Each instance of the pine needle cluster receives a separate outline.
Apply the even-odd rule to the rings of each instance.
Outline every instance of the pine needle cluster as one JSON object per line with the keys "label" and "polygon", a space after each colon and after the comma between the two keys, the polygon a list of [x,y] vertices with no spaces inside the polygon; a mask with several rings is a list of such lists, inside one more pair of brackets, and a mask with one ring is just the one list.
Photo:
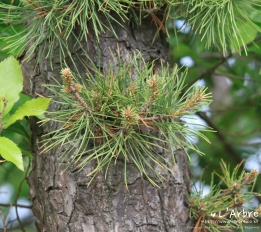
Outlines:
{"label": "pine needle cluster", "polygon": [[132,0],[108,0],[110,1],[90,0],[21,0],[18,6],[0,3],[0,17],[1,21],[11,26],[21,24],[25,24],[24,29],[12,36],[7,36],[6,40],[10,44],[5,49],[10,49],[13,55],[21,55],[27,48],[27,57],[30,57],[37,47],[40,45],[39,57],[47,57],[52,58],[54,48],[59,48],[61,61],[68,52],[68,39],[71,38],[76,41],[74,46],[80,46],[82,40],[88,40],[90,33],[94,33],[98,40],[100,34],[107,30],[111,30],[117,38],[117,35],[112,25],[115,22],[121,25],[126,22],[133,22],[140,25],[144,17],[151,17],[152,23],[156,26],[158,30],[167,33],[167,29],[166,24],[170,14],[173,13],[172,20],[181,17],[186,19],[194,34],[199,34],[202,40],[206,41],[206,47],[209,48],[216,45],[225,55],[230,48],[238,50],[245,44],[244,37],[248,35],[249,30],[261,31],[261,28],[252,19],[253,12],[260,13],[261,5],[259,0],[238,0],[234,1],[230,0],[184,0],[180,1],[172,0],[146,0],[142,1]]}
{"label": "pine needle cluster", "polygon": [[[37,47],[40,45],[39,57],[48,57],[52,58],[54,48],[59,47],[61,60],[63,60],[64,56],[68,53],[68,39],[72,38],[76,41],[76,45],[80,46],[80,44],[83,39],[87,41],[90,33],[94,33],[98,40],[100,34],[106,30],[110,30],[117,36],[112,25],[112,21],[121,24],[125,22],[129,22],[131,17],[137,23],[141,23],[142,19],[150,14],[152,19],[159,30],[165,30],[165,20],[169,12],[169,5],[173,5],[173,0],[167,0],[161,1],[153,0],[149,1],[123,0],[111,0],[107,1],[93,0],[21,0],[18,6],[0,3],[0,20],[9,25],[25,24],[24,29],[12,36],[5,38],[10,45],[5,48],[10,50],[15,55],[21,55],[27,48],[27,57],[30,57]],[[157,15],[158,11],[162,16],[160,20]],[[94,30],[90,32],[90,26]],[[77,27],[77,33],[75,30]]]}
{"label": "pine needle cluster", "polygon": [[178,11],[181,17],[186,18],[188,27],[191,27],[194,35],[199,34],[202,40],[205,40],[207,48],[216,47],[220,50],[222,50],[225,55],[230,48],[241,51],[239,50],[243,47],[246,51],[244,37],[249,35],[249,30],[261,31],[261,28],[252,20],[251,15],[255,12],[260,15],[261,11],[261,4],[259,0],[254,0],[250,1],[246,0],[184,0],[178,2],[179,7]]}
{"label": "pine needle cluster", "polygon": [[[203,190],[197,191],[193,193],[189,196],[190,211],[190,215],[196,222],[194,231],[211,232],[229,231],[233,228],[244,230],[244,225],[257,223],[261,213],[261,204],[255,209],[253,209],[249,206],[255,196],[260,198],[261,194],[252,192],[258,173],[257,169],[247,173],[244,169],[239,175],[239,171],[242,161],[231,173],[229,166],[222,159],[221,165],[222,175],[215,173],[221,180],[220,185],[214,185],[214,176],[212,176],[212,181],[208,195],[202,196]],[[220,189],[222,185],[223,189]]]}
{"label": "pine needle cluster", "polygon": [[[50,120],[60,123],[61,127],[47,135],[43,142],[42,153],[58,146],[66,147],[60,158],[63,161],[76,165],[80,169],[92,161],[96,167],[88,174],[93,178],[104,166],[106,174],[110,164],[116,163],[118,159],[123,160],[125,168],[124,173],[126,186],[127,182],[126,170],[128,161],[134,163],[142,174],[154,185],[158,185],[155,177],[163,182],[164,177],[156,171],[155,165],[170,171],[175,162],[174,154],[176,149],[190,148],[200,153],[190,138],[196,135],[207,139],[199,132],[186,127],[183,122],[177,120],[180,116],[190,115],[199,110],[202,106],[210,103],[210,94],[206,92],[206,88],[191,87],[188,91],[184,91],[184,80],[187,73],[179,73],[176,65],[172,70],[168,67],[161,66],[155,75],[153,69],[154,63],[147,64],[139,53],[135,53],[129,63],[121,63],[115,72],[115,65],[111,64],[108,70],[102,73],[96,68],[92,66],[92,72],[87,72],[87,82],[79,83],[80,79],[67,68],[61,70],[61,76],[63,80],[63,86],[59,83],[47,86],[54,94],[56,100],[62,107],[61,111],[49,112],[46,122]],[[172,160],[168,160],[166,153],[171,155]]]}

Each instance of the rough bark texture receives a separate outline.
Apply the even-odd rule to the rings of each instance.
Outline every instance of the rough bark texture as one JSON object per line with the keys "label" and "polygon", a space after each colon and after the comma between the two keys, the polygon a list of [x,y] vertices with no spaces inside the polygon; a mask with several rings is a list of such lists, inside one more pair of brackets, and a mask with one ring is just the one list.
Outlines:
{"label": "rough bark texture", "polygon": [[[173,167],[175,175],[163,170],[159,170],[167,178],[166,187],[158,188],[154,187],[144,178],[140,174],[131,162],[128,166],[128,176],[129,190],[124,186],[123,171],[123,165],[121,161],[110,167],[108,176],[105,181],[103,173],[99,174],[90,186],[86,187],[89,181],[88,174],[90,167],[85,168],[79,172],[74,170],[73,167],[62,173],[64,166],[59,166],[58,158],[62,148],[58,148],[40,155],[39,151],[38,142],[43,134],[51,131],[59,125],[50,122],[44,127],[37,126],[35,119],[31,119],[32,131],[32,147],[34,156],[33,169],[28,179],[30,187],[30,197],[33,201],[33,212],[36,217],[36,226],[38,231],[59,232],[69,231],[76,232],[80,231],[89,232],[118,232],[122,231],[145,232],[184,232],[191,231],[191,222],[188,217],[188,209],[186,197],[188,190],[188,178],[189,173],[186,155],[183,151],[177,150],[175,156],[177,164]],[[90,30],[90,39],[82,44],[84,48],[97,64],[98,58],[96,54],[100,53],[100,64],[102,68],[106,68],[111,57],[111,51],[115,54],[118,45],[122,59],[128,61],[127,53],[137,49],[141,52],[147,62],[158,58],[163,62],[168,60],[168,51],[165,36],[160,35],[153,44],[152,39],[156,33],[156,29],[149,19],[140,26],[131,27],[128,23],[123,27],[115,24],[115,30],[118,35],[118,39],[109,31],[101,35],[98,42]],[[37,65],[34,58],[23,64],[23,71],[25,79],[25,90],[34,96],[38,93],[46,96],[49,92],[41,85],[50,82],[50,76],[58,77],[61,67],[58,57],[54,57],[52,61],[54,70],[52,70],[48,61],[44,60]],[[81,50],[72,47],[71,53],[74,57],[76,53],[81,56]],[[50,109],[58,111],[60,106],[53,104]],[[78,69],[84,75],[84,69],[79,65]],[[170,154],[164,154],[167,158]]]}

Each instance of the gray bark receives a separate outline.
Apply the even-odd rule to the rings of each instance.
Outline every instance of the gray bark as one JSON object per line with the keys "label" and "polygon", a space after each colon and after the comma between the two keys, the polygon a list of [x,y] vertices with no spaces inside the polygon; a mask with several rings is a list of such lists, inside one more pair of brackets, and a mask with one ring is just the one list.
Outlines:
{"label": "gray bark", "polygon": [[[42,127],[36,124],[36,119],[31,118],[32,133],[32,151],[34,156],[33,167],[28,180],[30,187],[30,197],[33,202],[33,212],[36,218],[37,231],[60,232],[70,231],[75,232],[81,231],[88,232],[118,232],[122,231],[145,232],[184,232],[191,231],[191,222],[188,216],[187,194],[189,190],[189,172],[186,154],[182,150],[177,150],[175,156],[177,165],[173,166],[174,176],[165,170],[159,170],[167,179],[166,186],[160,188],[154,187],[144,178],[140,174],[132,163],[128,164],[128,191],[124,185],[123,164],[120,160],[116,165],[111,165],[107,179],[105,179],[102,171],[96,178],[90,186],[86,187],[90,179],[87,175],[91,167],[86,167],[79,172],[72,167],[62,173],[64,165],[59,165],[58,158],[62,148],[57,148],[43,154],[39,154],[40,152],[38,143],[41,139],[42,135],[60,126],[51,122]],[[82,43],[84,48],[97,64],[98,58],[96,54],[100,53],[101,59],[100,64],[105,70],[111,57],[110,51],[116,53],[117,45],[120,49],[121,59],[128,61],[127,53],[137,49],[141,52],[146,61],[151,61],[155,59],[159,59],[164,62],[168,60],[168,50],[164,35],[160,34],[152,44],[152,40],[157,30],[152,22],[148,19],[143,21],[142,25],[133,27],[127,23],[122,27],[116,24],[117,39],[111,31],[101,34],[98,45],[97,40],[90,29],[90,36],[87,42]],[[51,76],[59,77],[61,65],[57,56],[52,59],[53,71],[48,60],[43,60],[37,65],[34,58],[24,63],[22,67],[25,79],[25,90],[33,96],[37,93],[46,96],[48,95],[47,89],[41,85],[51,82]],[[78,70],[84,75],[84,70],[74,54],[84,56],[80,49],[72,47],[71,51],[78,65]],[[52,103],[51,110],[59,110],[59,106]],[[164,154],[167,158],[170,154]]]}

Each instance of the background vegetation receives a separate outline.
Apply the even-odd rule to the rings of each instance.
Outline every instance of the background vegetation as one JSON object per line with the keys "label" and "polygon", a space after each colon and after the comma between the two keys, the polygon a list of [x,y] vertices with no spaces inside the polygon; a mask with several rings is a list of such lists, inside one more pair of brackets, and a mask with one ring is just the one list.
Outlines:
{"label": "background vegetation", "polygon": [[[188,88],[197,81],[199,85],[206,85],[213,94],[213,103],[203,111],[196,114],[191,120],[196,120],[211,127],[218,132],[206,134],[212,143],[209,144],[199,138],[195,138],[198,148],[206,155],[200,156],[191,150],[191,168],[196,186],[200,183],[205,183],[205,190],[207,191],[210,180],[211,174],[214,170],[221,174],[220,165],[221,159],[230,164],[231,169],[245,159],[245,170],[257,169],[260,173],[261,157],[261,78],[260,74],[261,64],[261,34],[256,30],[249,30],[247,25],[240,30],[244,31],[241,45],[245,44],[245,48],[237,50],[233,49],[224,56],[224,52],[214,48],[206,49],[206,42],[201,40],[202,36],[196,35],[192,36],[193,30],[181,19],[179,20],[169,20],[169,29],[170,36],[168,40],[170,44],[170,50],[172,57],[172,63],[176,63],[188,67],[189,69],[186,81]],[[0,205],[3,216],[7,213],[9,203],[21,204],[25,205],[30,204],[26,199],[29,193],[29,189],[24,179],[25,173],[19,170],[11,163],[0,163]],[[0,29],[1,37],[8,35],[16,35],[23,27],[19,25],[11,27],[0,22]],[[29,224],[33,221],[33,217],[28,208],[18,208],[18,213],[20,210],[20,217],[24,222]],[[30,151],[29,140],[13,134],[17,142],[23,144],[24,148]],[[249,12],[251,15],[251,23],[261,26],[261,14],[257,14]],[[15,208],[11,208],[9,217],[7,221],[17,226],[19,225],[16,219]],[[8,56],[8,50],[0,50],[0,57],[1,60]],[[260,174],[255,189],[256,192],[261,192]],[[6,42],[0,38],[0,49],[6,48]],[[28,130],[28,136],[30,133],[28,122],[24,119],[23,124]],[[176,38],[172,32],[174,27],[179,29]],[[260,201],[257,197],[252,200],[254,205],[258,205]],[[29,225],[26,231],[34,231],[33,226]],[[258,231],[250,228],[249,232]],[[8,0],[4,0],[1,2],[10,3]]]}
{"label": "background vegetation", "polygon": [[[195,37],[191,41],[191,36],[187,32],[189,28],[178,34],[178,40],[169,38],[169,41],[172,46],[172,62],[189,67],[187,82],[188,86],[195,82],[199,81],[198,85],[204,85],[208,86],[213,95],[213,101],[210,106],[203,111],[196,114],[195,119],[203,122],[214,129],[217,133],[210,133],[206,136],[211,139],[211,144],[204,143],[198,137],[196,140],[200,150],[205,153],[205,156],[199,156],[192,154],[192,160],[191,164],[194,177],[201,175],[201,171],[204,169],[203,179],[208,183],[210,179],[209,173],[214,170],[219,170],[219,163],[222,158],[227,163],[229,162],[233,167],[244,159],[246,163],[245,169],[249,170],[254,168],[260,171],[261,139],[261,80],[260,71],[261,65],[260,61],[261,55],[261,35],[256,32],[253,42],[246,41],[247,51],[247,55],[243,51],[241,55],[233,51],[223,57],[221,52],[214,50],[206,50],[204,45],[199,38]],[[184,28],[183,22],[180,21],[175,24]],[[261,186],[256,186],[257,190],[261,191]]]}

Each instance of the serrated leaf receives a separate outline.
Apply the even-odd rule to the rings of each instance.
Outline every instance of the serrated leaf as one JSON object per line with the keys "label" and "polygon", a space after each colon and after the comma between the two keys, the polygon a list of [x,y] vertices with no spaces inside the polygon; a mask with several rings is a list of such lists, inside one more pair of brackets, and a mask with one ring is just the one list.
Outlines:
{"label": "serrated leaf", "polygon": [[5,121],[6,120],[3,120],[4,126],[3,124],[3,129],[5,129],[18,120],[20,120],[24,118],[26,116],[39,116],[44,114],[44,113],[47,109],[49,105],[51,98],[36,98],[38,99],[33,99],[29,101],[28,101],[24,104],[12,115]]}
{"label": "serrated leaf", "polygon": [[[23,85],[23,78],[19,62],[13,57],[9,57],[0,63],[0,84],[1,82],[0,89],[0,94],[3,95],[8,102],[4,112],[4,116],[5,115],[10,111],[14,104],[18,101],[20,92],[22,91]],[[3,106],[0,105],[0,110],[1,112]]]}
{"label": "serrated leaf", "polygon": [[4,159],[13,163],[21,170],[24,171],[22,155],[21,151],[15,143],[7,138],[3,137],[0,137],[0,153],[1,155]]}
{"label": "serrated leaf", "polygon": [[12,114],[16,112],[19,108],[20,107],[24,104],[26,104],[24,103],[33,99],[29,96],[22,93],[20,93],[19,98],[19,99],[14,105],[9,113],[10,114]]}

